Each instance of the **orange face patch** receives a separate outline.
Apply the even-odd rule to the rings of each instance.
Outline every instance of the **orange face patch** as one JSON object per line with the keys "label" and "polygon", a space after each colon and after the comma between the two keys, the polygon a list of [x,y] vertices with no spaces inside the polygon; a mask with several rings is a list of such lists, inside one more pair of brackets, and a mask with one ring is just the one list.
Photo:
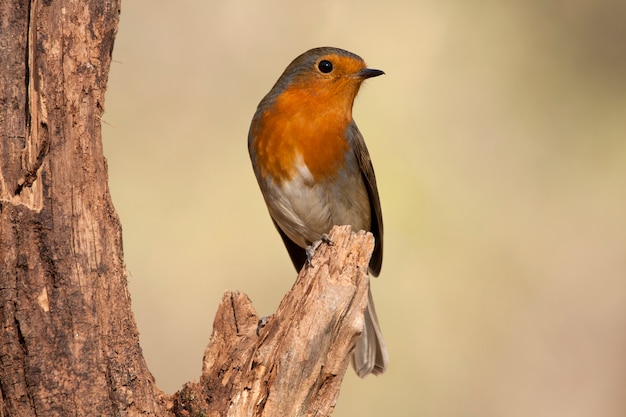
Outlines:
{"label": "orange face patch", "polygon": [[[297,164],[299,155],[317,182],[333,176],[344,164],[345,154],[349,148],[345,135],[346,128],[352,120],[352,104],[362,81],[359,73],[365,66],[364,62],[350,57],[332,54],[319,58],[314,67],[299,74],[276,99],[272,106],[264,112],[254,132],[257,155],[262,175],[271,176],[277,182],[289,181],[297,172]],[[317,65],[322,60],[329,60],[333,66],[333,71],[329,73],[318,72]]]}

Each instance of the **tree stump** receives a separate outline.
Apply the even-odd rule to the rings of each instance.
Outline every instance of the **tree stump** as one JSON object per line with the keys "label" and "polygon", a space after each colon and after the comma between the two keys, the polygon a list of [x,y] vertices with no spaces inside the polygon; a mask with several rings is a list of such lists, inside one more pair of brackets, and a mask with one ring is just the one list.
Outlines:
{"label": "tree stump", "polygon": [[182,417],[184,409],[193,415],[226,416],[327,416],[331,414],[355,343],[363,328],[363,313],[367,303],[369,282],[367,272],[370,257],[374,247],[374,239],[370,233],[361,232],[354,234],[349,226],[334,227],[329,235],[335,245],[320,245],[313,259],[312,266],[303,268],[294,286],[283,299],[276,313],[261,328],[254,308],[246,295],[236,292],[226,292],[216,314],[210,343],[205,352],[202,375],[199,383],[186,384],[182,391],[175,395],[173,409]]}

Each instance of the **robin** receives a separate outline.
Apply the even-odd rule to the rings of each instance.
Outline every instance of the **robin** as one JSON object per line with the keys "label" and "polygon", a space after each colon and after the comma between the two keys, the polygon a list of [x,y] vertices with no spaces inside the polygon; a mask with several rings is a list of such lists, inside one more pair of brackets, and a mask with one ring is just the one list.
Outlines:
{"label": "robin", "polygon": [[[352,117],[353,102],[364,80],[384,74],[381,70],[367,68],[362,58],[350,52],[338,48],[322,47],[309,50],[298,57],[288,66],[268,94],[262,99],[251,122],[248,139],[248,146],[253,168],[271,217],[287,249],[295,268],[299,271],[308,261],[314,249],[334,225],[350,225],[355,230],[371,231],[375,238],[375,246],[369,266],[370,274],[378,276],[381,268],[383,248],[383,227],[381,210],[374,171],[364,140]],[[383,341],[370,290],[363,333],[356,344],[352,359],[353,368],[360,377],[385,372],[389,356]]]}

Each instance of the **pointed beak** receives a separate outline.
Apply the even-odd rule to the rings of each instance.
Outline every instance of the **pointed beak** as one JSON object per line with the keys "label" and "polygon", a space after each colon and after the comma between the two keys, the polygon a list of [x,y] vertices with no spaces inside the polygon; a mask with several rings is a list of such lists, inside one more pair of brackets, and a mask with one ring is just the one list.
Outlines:
{"label": "pointed beak", "polygon": [[382,70],[366,68],[362,68],[358,73],[358,76],[362,79],[366,79],[379,76],[385,74]]}

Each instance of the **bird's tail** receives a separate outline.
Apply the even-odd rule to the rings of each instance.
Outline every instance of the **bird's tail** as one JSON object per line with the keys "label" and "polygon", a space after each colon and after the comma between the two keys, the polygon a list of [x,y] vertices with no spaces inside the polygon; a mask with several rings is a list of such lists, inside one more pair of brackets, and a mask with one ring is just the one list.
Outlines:
{"label": "bird's tail", "polygon": [[382,335],[378,321],[371,292],[368,288],[368,304],[364,313],[364,328],[361,336],[356,343],[352,359],[352,365],[358,376],[362,378],[371,373],[375,375],[381,374],[386,370],[388,363],[388,353]]}

